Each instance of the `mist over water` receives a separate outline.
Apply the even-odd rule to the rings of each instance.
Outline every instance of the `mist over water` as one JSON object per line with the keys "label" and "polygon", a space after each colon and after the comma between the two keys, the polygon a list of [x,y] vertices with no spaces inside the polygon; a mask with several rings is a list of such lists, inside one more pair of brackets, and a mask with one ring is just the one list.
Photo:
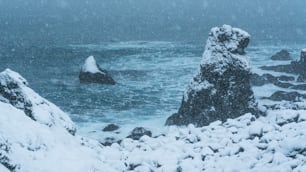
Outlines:
{"label": "mist over water", "polygon": [[302,0],[253,0],[251,1],[243,0],[228,1],[224,0],[119,0],[39,0],[0,0],[0,35],[1,43],[6,42],[20,43],[42,44],[97,43],[105,41],[150,40],[166,41],[201,42],[206,39],[210,27],[219,26],[226,23],[247,30],[252,36],[253,40],[262,40],[274,42],[305,42],[306,24],[305,18],[306,14],[306,3]]}

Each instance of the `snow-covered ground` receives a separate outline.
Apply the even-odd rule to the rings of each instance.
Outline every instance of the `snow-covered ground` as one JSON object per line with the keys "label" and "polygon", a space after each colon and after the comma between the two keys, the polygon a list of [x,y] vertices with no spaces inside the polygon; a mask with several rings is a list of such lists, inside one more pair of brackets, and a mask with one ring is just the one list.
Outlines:
{"label": "snow-covered ground", "polygon": [[68,171],[80,172],[89,171],[137,171],[141,172],[148,171],[249,171],[306,171],[306,110],[286,110],[270,111],[267,116],[256,119],[250,113],[236,119],[229,120],[225,123],[215,122],[204,128],[195,128],[191,125],[182,128],[174,127],[169,127],[164,135],[153,138],[144,135],[139,141],[124,139],[120,144],[116,143],[109,147],[104,147],[95,141],[89,140],[79,136],[72,136],[62,128],[51,128],[30,119],[21,111],[8,104],[0,102],[0,146],[0,162],[4,165],[10,164],[11,170],[26,172],[39,171],[61,172]]}
{"label": "snow-covered ground", "polygon": [[[0,165],[0,170],[4,172],[8,171],[27,172],[39,171],[50,172],[62,172],[71,171],[75,172],[120,171],[137,171],[141,172],[152,171],[210,171],[301,171],[306,171],[306,110],[292,110],[288,109],[268,111],[267,116],[256,119],[252,114],[246,114],[236,119],[229,119],[226,123],[215,122],[206,127],[196,128],[192,125],[185,127],[177,127],[173,126],[165,128],[161,135],[151,138],[145,135],[138,141],[127,138],[110,146],[103,146],[97,141],[82,137],[78,133],[74,136],[66,130],[65,125],[46,125],[27,116],[24,111],[18,109],[7,102],[0,101]],[[25,81],[21,76],[16,74],[15,81]],[[31,90],[24,85],[24,90]],[[31,101],[33,97],[26,97]],[[37,116],[44,115],[37,112]],[[51,105],[48,110],[52,111]]]}

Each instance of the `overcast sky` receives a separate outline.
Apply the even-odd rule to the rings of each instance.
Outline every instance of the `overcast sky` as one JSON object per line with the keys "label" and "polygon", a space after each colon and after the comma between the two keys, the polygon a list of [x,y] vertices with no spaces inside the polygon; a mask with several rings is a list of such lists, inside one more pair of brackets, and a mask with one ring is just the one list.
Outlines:
{"label": "overcast sky", "polygon": [[30,40],[34,41],[44,41],[54,43],[92,43],[113,40],[154,40],[177,41],[202,41],[206,39],[208,31],[212,27],[221,25],[225,23],[247,30],[252,36],[254,40],[297,41],[306,41],[306,4],[305,0],[86,0],[0,0],[0,34],[1,39],[11,40],[15,38],[24,41]]}

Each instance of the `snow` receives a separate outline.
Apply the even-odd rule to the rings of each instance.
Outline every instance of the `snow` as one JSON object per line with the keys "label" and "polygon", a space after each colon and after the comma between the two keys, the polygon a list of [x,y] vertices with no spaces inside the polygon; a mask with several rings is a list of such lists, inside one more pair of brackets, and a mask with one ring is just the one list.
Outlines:
{"label": "snow", "polygon": [[[75,125],[74,125],[69,116],[56,106],[54,104],[43,98],[35,92],[30,88],[28,86],[28,82],[19,74],[9,69],[7,69],[0,73],[0,86],[5,92],[2,96],[0,92],[0,101],[8,103],[9,102],[17,108],[25,111],[30,113],[27,114],[34,120],[38,122],[47,126],[51,127],[55,125],[58,125],[68,130],[71,134],[75,133],[76,129]],[[9,97],[16,97],[17,100],[9,100]],[[9,96],[5,98],[4,94],[8,94]]]}
{"label": "snow", "polygon": [[0,171],[3,172],[10,172],[7,168],[0,164]]}
{"label": "snow", "polygon": [[96,73],[100,73],[104,74],[105,73],[101,71],[98,66],[94,57],[93,56],[89,56],[85,61],[84,66],[83,64],[81,71],[82,69],[82,72]]}
{"label": "snow", "polygon": [[[22,101],[13,106],[7,98],[0,96],[0,172],[14,171],[6,168],[12,168],[17,172],[30,172],[34,171],[57,172],[71,171],[75,172],[132,171],[154,171],[158,172],[167,171],[267,171],[292,171],[297,172],[306,170],[306,110],[281,109],[277,110],[268,110],[267,115],[257,118],[249,113],[235,119],[229,119],[225,122],[216,121],[205,127],[197,128],[192,125],[185,127],[165,127],[162,134],[152,138],[144,135],[139,141],[126,138],[119,143],[115,143],[110,146],[104,147],[99,142],[81,136],[77,133],[73,135],[67,132],[67,128],[73,128],[74,125],[69,116],[53,104],[40,96],[28,87],[27,81],[17,73],[8,69],[0,74],[0,88],[10,93],[18,93],[27,102],[32,102],[33,118],[25,113]],[[211,87],[209,83],[204,83],[198,87]],[[15,84],[17,87],[11,86]]]}
{"label": "snow", "polygon": [[[188,100],[188,96],[191,92],[195,92],[193,93],[195,94],[200,91],[204,89],[213,88],[214,86],[214,85],[210,83],[206,80],[202,81],[204,82],[198,82],[201,80],[197,80],[197,82],[194,78],[190,83],[188,88],[187,89],[184,93],[184,101],[187,101]],[[198,78],[202,76],[198,75],[195,77]],[[212,92],[212,94],[214,93],[216,92]]]}
{"label": "snow", "polygon": [[93,141],[85,140],[84,138],[73,136],[61,127],[57,126],[51,128],[43,124],[41,124],[33,120],[24,114],[24,112],[12,106],[12,105],[0,102],[0,145],[6,145],[8,150],[0,149],[0,160],[2,155],[3,156],[8,158],[11,165],[16,167],[16,171],[30,172],[33,171],[44,171],[48,172],[61,171],[91,171],[98,170],[103,171],[101,170],[108,166],[101,166],[103,156],[99,155],[99,144]]}
{"label": "snow", "polygon": [[[73,136],[66,132],[60,127],[49,127],[32,120],[21,111],[9,104],[0,102],[0,143],[8,146],[9,152],[0,149],[1,153],[9,159],[11,164],[17,165],[19,171],[114,171],[174,171],[179,170],[188,171],[298,171],[305,168],[306,154],[305,134],[306,124],[306,115],[300,115],[297,120],[292,120],[299,114],[306,114],[304,110],[287,110],[269,111],[267,117],[261,117],[257,119],[251,114],[246,114],[236,119],[229,119],[226,123],[215,122],[206,127],[196,128],[192,125],[185,127],[170,126],[164,134],[155,138],[144,136],[138,141],[125,138],[120,144],[116,143],[105,148],[95,141],[78,136]],[[279,125],[279,118],[288,121],[283,125]]]}
{"label": "snow", "polygon": [[[232,27],[228,25],[224,25],[221,27],[216,27],[211,29],[206,45],[205,49],[201,63],[201,65],[208,65],[213,64],[217,66],[214,70],[218,71],[218,72],[222,73],[224,72],[223,68],[229,64],[227,63],[234,63],[232,64],[238,63],[238,65],[245,69],[250,70],[250,67],[248,58],[246,55],[242,55],[238,54],[232,52],[240,49],[239,45],[241,41],[245,39],[249,39],[250,35],[246,32],[238,28],[232,28]],[[221,42],[219,36],[223,36],[225,35],[228,40],[222,41]]]}

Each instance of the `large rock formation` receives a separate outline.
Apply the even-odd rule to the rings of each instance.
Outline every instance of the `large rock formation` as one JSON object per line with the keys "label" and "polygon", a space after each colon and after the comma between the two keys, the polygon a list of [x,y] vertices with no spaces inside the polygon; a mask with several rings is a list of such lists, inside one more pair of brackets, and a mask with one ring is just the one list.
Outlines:
{"label": "large rock formation", "polygon": [[[53,104],[40,96],[28,87],[27,81],[17,73],[8,69],[0,74],[0,172],[10,171],[14,172],[20,171],[24,172],[29,171],[43,171],[47,172],[62,171],[75,171],[73,172],[84,171],[105,171],[108,165],[100,165],[103,161],[102,155],[99,153],[102,149],[101,145],[96,141],[90,140],[76,135],[76,130],[75,126],[67,114],[66,114]],[[108,171],[114,171],[110,169]]]}
{"label": "large rock formation", "polygon": [[305,80],[306,76],[306,48],[301,50],[300,60],[298,61],[292,61],[290,64],[286,65],[269,66],[265,66],[261,67],[261,69],[268,70],[272,70],[280,72],[284,72],[298,74],[300,79],[301,80]]}
{"label": "large rock formation", "polygon": [[45,99],[40,96],[30,88],[28,87],[28,83],[22,76],[15,72],[9,69],[7,69],[0,73],[0,102],[8,103],[21,110],[29,117],[33,120],[50,127],[58,125],[66,129],[70,134],[74,135],[76,131],[76,127],[71,120],[68,115],[52,103]]}
{"label": "large rock formation", "polygon": [[79,77],[81,83],[92,83],[107,84],[112,85],[116,84],[116,83],[109,73],[105,70],[101,68],[100,67],[96,62],[93,56],[91,56],[86,59],[85,63],[82,67],[80,72]]}
{"label": "large rock formation", "polygon": [[207,125],[212,122],[218,120],[224,121],[229,118],[234,118],[250,112],[256,115],[259,113],[250,83],[250,79],[251,75],[247,57],[245,51],[244,51],[250,41],[250,37],[248,33],[237,28],[233,28],[227,24],[221,27],[216,27],[212,29],[209,35],[198,74],[194,77],[187,90],[183,98],[179,111],[167,119],[166,125],[186,125],[191,123],[197,126],[202,126]]}

